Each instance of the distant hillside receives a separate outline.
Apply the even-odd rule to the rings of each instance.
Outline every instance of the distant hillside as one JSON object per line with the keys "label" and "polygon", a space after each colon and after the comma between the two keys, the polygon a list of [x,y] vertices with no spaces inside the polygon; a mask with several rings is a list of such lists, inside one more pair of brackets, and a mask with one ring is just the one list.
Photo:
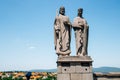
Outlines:
{"label": "distant hillside", "polygon": [[[111,72],[120,72],[120,68],[112,67],[101,67],[99,68],[93,68],[93,72],[100,72],[104,73]],[[57,72],[57,69],[35,69],[33,70],[28,70],[31,72]]]}
{"label": "distant hillside", "polygon": [[120,68],[112,67],[102,67],[98,68],[93,68],[93,72],[120,72]]}

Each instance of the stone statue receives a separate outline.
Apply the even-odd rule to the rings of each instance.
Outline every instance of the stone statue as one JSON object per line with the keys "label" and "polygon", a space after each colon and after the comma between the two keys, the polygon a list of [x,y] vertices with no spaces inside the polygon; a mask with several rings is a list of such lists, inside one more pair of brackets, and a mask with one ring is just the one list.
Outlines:
{"label": "stone statue", "polygon": [[72,26],[74,30],[75,34],[76,44],[76,55],[81,56],[86,56],[87,55],[87,51],[88,39],[88,31],[89,27],[86,21],[82,16],[83,10],[84,9],[80,8],[78,10],[78,16],[75,18],[74,19]]}
{"label": "stone statue", "polygon": [[70,47],[70,43],[71,39],[70,41],[71,37],[71,24],[69,19],[66,15],[65,17],[65,8],[64,7],[60,7],[59,11],[59,15],[56,16],[54,23],[54,39],[56,54],[57,52],[58,56],[68,56],[71,52]]}

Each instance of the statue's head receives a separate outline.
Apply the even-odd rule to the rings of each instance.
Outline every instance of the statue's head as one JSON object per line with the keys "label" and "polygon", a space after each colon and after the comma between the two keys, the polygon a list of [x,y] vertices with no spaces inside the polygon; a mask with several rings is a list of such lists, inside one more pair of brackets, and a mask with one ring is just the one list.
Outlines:
{"label": "statue's head", "polygon": [[78,16],[82,17],[83,9],[84,8],[79,8],[78,11]]}
{"label": "statue's head", "polygon": [[59,14],[65,15],[65,9],[62,5],[62,7],[60,7],[59,12]]}

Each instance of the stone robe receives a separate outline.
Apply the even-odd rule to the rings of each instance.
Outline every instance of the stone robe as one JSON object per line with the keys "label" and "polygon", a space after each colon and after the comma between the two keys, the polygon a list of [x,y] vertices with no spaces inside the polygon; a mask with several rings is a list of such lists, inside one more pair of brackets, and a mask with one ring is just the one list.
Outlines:
{"label": "stone robe", "polygon": [[73,26],[72,24],[75,34],[76,44],[76,55],[84,56],[87,55],[87,51],[88,39],[88,30],[89,28],[85,19],[80,17],[76,17],[73,22]]}
{"label": "stone robe", "polygon": [[64,55],[62,56],[69,55],[71,53],[70,48],[70,44],[71,30],[71,25],[70,27],[71,24],[68,17],[64,15],[58,14],[60,15],[55,18],[54,27],[54,40],[56,53],[59,55]]}

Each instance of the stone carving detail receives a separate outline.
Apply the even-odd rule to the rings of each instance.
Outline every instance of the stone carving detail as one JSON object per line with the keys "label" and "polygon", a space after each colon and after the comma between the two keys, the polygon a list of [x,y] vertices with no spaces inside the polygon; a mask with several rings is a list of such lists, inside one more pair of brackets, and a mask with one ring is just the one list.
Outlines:
{"label": "stone carving detail", "polygon": [[58,56],[67,56],[71,53],[70,49],[70,45],[71,33],[71,24],[68,17],[66,16],[65,15],[65,8],[64,7],[60,7],[59,13],[60,14],[56,16],[54,23],[54,39],[56,54],[57,52]]}
{"label": "stone carving detail", "polygon": [[87,55],[87,51],[88,39],[88,31],[89,27],[86,21],[82,16],[83,10],[84,9],[80,8],[78,10],[78,16],[75,18],[74,19],[72,26],[74,30],[75,34],[76,44],[76,55],[80,56],[84,56]]}
{"label": "stone carving detail", "polygon": [[78,9],[78,16],[75,18],[74,19],[72,26],[69,19],[69,17],[65,16],[65,9],[64,7],[60,7],[59,12],[59,13],[56,17],[54,23],[54,41],[56,53],[59,55],[57,56],[69,56],[71,52],[70,48],[71,34],[71,26],[74,29],[76,42],[76,55],[79,56],[87,56],[88,52],[87,54],[88,39],[88,35],[89,27],[86,20],[82,17],[83,9],[81,8]]}

